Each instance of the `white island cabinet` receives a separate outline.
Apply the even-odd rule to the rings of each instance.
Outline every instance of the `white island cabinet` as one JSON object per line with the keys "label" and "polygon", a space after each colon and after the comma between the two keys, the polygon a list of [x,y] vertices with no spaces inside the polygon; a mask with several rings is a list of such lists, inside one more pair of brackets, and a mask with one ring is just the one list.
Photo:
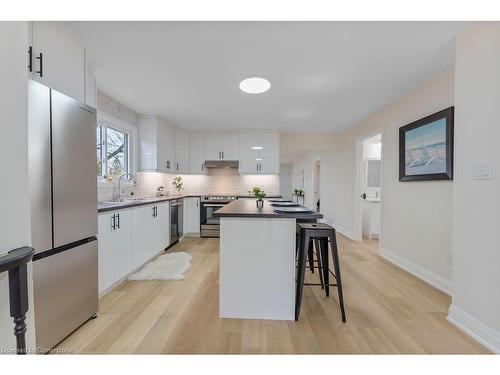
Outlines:
{"label": "white island cabinet", "polygon": [[295,257],[296,219],[315,220],[323,217],[320,213],[304,214],[276,214],[266,199],[262,208],[257,208],[254,200],[234,200],[213,214],[220,219],[219,313],[220,318],[295,320]]}

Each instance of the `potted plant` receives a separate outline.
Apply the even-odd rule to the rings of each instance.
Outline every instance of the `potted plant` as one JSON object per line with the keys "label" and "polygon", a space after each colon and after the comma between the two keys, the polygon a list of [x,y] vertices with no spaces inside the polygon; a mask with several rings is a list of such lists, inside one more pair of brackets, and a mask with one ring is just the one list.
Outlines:
{"label": "potted plant", "polygon": [[295,188],[297,189],[294,189],[294,194],[297,195],[298,195],[299,189]]}
{"label": "potted plant", "polygon": [[172,184],[179,193],[181,191],[183,187],[183,183],[182,178],[181,176],[176,176],[178,177],[175,177],[172,183]]}
{"label": "potted plant", "polygon": [[304,190],[303,189],[299,189],[298,191],[298,195],[300,196],[304,196]]}
{"label": "potted plant", "polygon": [[256,186],[252,188],[252,191],[253,195],[257,198],[256,205],[257,203],[257,207],[263,207],[263,199],[265,196],[266,195],[262,188],[258,186]]}

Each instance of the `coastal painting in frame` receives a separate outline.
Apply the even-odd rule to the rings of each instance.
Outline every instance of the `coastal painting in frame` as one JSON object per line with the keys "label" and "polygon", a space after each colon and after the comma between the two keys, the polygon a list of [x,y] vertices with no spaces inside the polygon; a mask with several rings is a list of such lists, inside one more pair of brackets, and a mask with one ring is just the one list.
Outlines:
{"label": "coastal painting in frame", "polygon": [[453,180],[453,134],[454,106],[443,110],[404,126],[399,129],[399,181],[418,181],[449,180]]}

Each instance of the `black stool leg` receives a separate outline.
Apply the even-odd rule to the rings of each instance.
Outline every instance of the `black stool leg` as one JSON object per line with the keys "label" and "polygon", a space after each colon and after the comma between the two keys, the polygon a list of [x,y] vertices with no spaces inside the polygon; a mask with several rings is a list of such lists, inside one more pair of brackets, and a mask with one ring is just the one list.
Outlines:
{"label": "black stool leg", "polygon": [[301,242],[299,250],[298,259],[298,265],[296,285],[296,290],[295,313],[295,320],[297,321],[299,317],[302,297],[303,287],[305,275],[306,263],[307,247],[309,243],[310,239],[306,233],[302,232],[300,238],[301,236]]}
{"label": "black stool leg", "polygon": [[318,266],[318,272],[322,289],[324,289],[324,283],[323,279],[324,266],[323,266],[321,250],[320,242],[316,237],[314,240],[314,244],[316,251],[317,260]]}
{"label": "black stool leg", "polygon": [[329,263],[328,246],[328,242],[327,238],[321,238],[320,241],[321,254],[322,258],[323,268],[323,276],[326,296],[329,297]]}
{"label": "black stool leg", "polygon": [[307,253],[309,263],[309,267],[311,272],[314,273],[314,262],[313,247],[313,243],[312,239],[311,239],[308,244]]}
{"label": "black stool leg", "polygon": [[332,231],[330,236],[332,256],[334,265],[335,275],[340,306],[342,318],[342,322],[346,322],[346,317],[343,298],[342,284],[341,280],[340,267],[339,261],[338,250],[335,231]]}

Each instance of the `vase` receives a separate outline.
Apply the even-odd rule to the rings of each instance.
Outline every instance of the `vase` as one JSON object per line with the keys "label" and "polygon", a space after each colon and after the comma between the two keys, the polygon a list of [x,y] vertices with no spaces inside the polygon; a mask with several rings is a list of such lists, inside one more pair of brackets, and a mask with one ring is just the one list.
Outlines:
{"label": "vase", "polygon": [[265,202],[261,199],[257,199],[256,203],[257,207],[258,208],[262,208],[263,206],[263,202]]}

